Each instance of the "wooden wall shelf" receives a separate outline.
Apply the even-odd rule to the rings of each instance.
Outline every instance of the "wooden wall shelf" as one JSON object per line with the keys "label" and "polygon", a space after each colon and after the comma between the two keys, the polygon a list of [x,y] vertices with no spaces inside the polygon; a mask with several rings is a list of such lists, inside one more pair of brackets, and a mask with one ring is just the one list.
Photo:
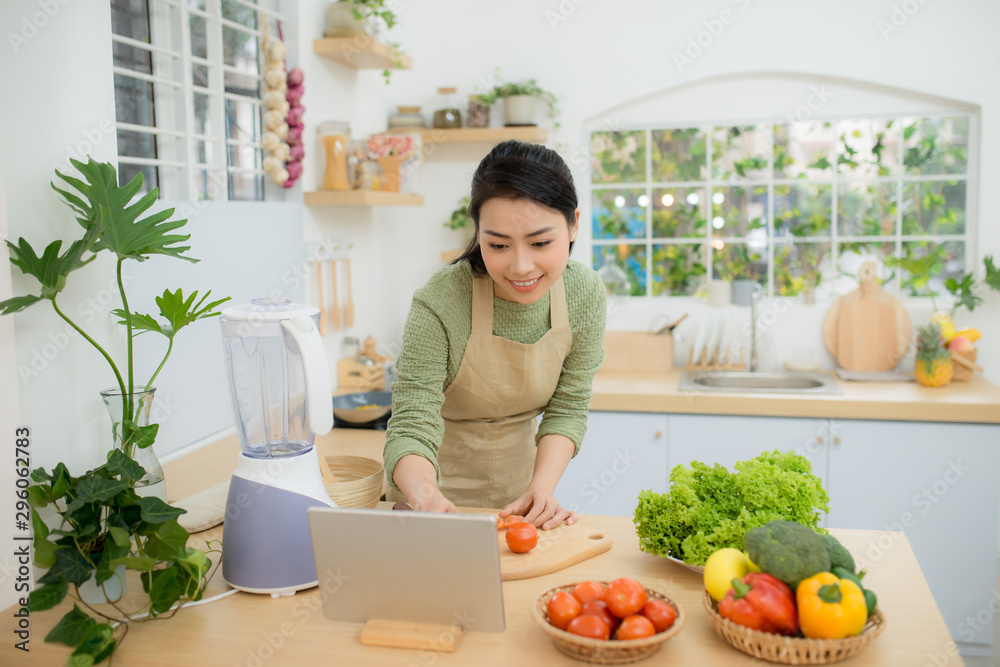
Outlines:
{"label": "wooden wall shelf", "polygon": [[411,133],[420,132],[423,144],[470,143],[498,143],[511,139],[528,142],[541,143],[547,140],[547,130],[534,126],[526,127],[476,128],[444,129],[429,128],[414,130],[408,130],[404,128],[393,128],[388,131],[394,133]]}
{"label": "wooden wall shelf", "polygon": [[395,192],[359,190],[343,191],[322,190],[304,192],[304,204],[309,205],[349,205],[372,206],[421,206],[425,203],[423,196],[418,194],[404,194]]}
{"label": "wooden wall shelf", "polygon": [[404,53],[397,54],[391,46],[373,39],[368,33],[359,32],[353,36],[339,37],[327,37],[314,40],[314,53],[337,61],[357,69],[412,69],[412,59]]}

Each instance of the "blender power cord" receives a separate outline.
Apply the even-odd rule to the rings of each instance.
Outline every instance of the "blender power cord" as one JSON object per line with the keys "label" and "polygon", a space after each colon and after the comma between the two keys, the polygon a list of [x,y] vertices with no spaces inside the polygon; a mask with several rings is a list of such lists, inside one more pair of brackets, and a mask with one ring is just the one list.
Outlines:
{"label": "blender power cord", "polygon": [[[240,589],[232,588],[227,591],[206,599],[190,602],[185,602],[183,607],[192,607],[201,605],[216,601],[230,596],[241,591]],[[129,618],[129,621],[136,621],[141,620],[149,616],[148,612]],[[176,604],[166,611],[173,611],[177,609],[180,604]],[[119,622],[111,624],[113,628],[121,624]]]}

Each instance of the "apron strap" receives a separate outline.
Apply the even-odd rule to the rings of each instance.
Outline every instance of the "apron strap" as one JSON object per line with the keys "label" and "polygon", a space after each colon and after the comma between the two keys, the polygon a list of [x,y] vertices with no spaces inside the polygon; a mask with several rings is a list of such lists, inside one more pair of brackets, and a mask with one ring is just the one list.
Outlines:
{"label": "apron strap", "polygon": [[491,336],[493,331],[493,280],[488,274],[482,275],[473,274],[472,324],[471,335]]}
{"label": "apron strap", "polygon": [[[474,275],[473,280],[472,321],[472,328],[471,333],[487,336],[493,336],[493,302],[494,298],[492,278],[488,274],[484,276]],[[568,309],[565,292],[564,276],[560,276],[559,280],[550,288],[550,327],[554,329],[568,324]]]}

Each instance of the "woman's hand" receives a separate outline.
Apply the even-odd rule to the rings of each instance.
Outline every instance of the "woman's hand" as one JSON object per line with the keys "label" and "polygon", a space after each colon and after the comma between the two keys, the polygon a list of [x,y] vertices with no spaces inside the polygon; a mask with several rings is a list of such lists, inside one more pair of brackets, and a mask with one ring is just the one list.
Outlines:
{"label": "woman's hand", "polygon": [[570,525],[576,522],[577,516],[575,512],[562,508],[557,500],[551,493],[541,490],[534,490],[529,488],[525,493],[502,509],[499,515],[502,519],[513,514],[523,515],[526,521],[545,530],[553,529],[563,524]]}
{"label": "woman's hand", "polygon": [[441,493],[439,489],[434,488],[433,491],[422,494],[418,494],[416,498],[407,497],[410,505],[414,510],[419,511],[446,513],[458,513],[456,506]]}
{"label": "woman's hand", "polygon": [[436,483],[436,474],[433,464],[423,457],[413,454],[402,457],[397,464],[393,473],[393,479],[406,498],[408,503],[413,510],[433,512],[443,512],[458,513],[457,507],[442,494]]}

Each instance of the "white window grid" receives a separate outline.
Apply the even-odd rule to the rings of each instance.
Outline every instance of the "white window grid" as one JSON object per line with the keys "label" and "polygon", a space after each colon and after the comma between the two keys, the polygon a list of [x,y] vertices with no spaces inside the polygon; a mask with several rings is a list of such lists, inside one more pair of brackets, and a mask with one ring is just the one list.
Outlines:
{"label": "white window grid", "polygon": [[[774,178],[774,153],[772,144],[767,156],[766,178],[748,178],[734,181],[713,178],[712,130],[767,125],[774,126],[788,123],[787,119],[774,117],[755,119],[722,120],[710,123],[660,123],[618,124],[612,131],[605,128],[591,128],[586,131],[586,144],[589,148],[592,135],[609,132],[621,133],[643,131],[645,143],[645,174],[652,175],[652,132],[666,130],[699,129],[706,139],[707,180],[653,181],[648,177],[642,181],[615,183],[599,183],[588,180],[587,206],[591,228],[593,224],[593,191],[598,190],[643,190],[651,203],[645,207],[645,237],[593,238],[590,265],[594,264],[593,251],[607,247],[644,246],[646,255],[645,267],[646,295],[627,298],[639,299],[688,298],[669,294],[653,295],[653,245],[681,245],[706,246],[705,280],[712,280],[714,251],[711,244],[716,238],[726,243],[747,243],[747,236],[713,236],[711,194],[714,189],[736,187],[751,188],[767,186],[767,225],[766,256],[768,268],[766,296],[775,297],[774,254],[776,248],[795,243],[830,243],[830,260],[834,281],[840,277],[840,245],[847,243],[893,243],[895,255],[901,254],[903,242],[960,242],[964,244],[965,271],[969,271],[976,263],[974,243],[978,216],[975,209],[977,180],[975,175],[978,162],[978,114],[963,110],[953,109],[928,112],[882,114],[856,114],[831,117],[809,117],[808,123],[836,123],[841,120],[922,118],[963,116],[969,118],[968,150],[965,174],[908,175],[903,168],[904,151],[901,139],[897,152],[896,174],[889,176],[860,176],[847,173],[841,174],[834,163],[829,177],[800,179]],[[891,235],[847,235],[839,233],[839,204],[840,188],[847,184],[891,183],[897,187],[897,198],[902,198],[904,183],[961,181],[966,183],[964,232],[960,234],[902,234],[903,206],[896,205],[895,233]],[[775,186],[818,185],[831,187],[831,215],[829,236],[796,237],[776,237],[775,232]],[[705,237],[652,237],[653,190],[660,188],[701,188],[708,194]],[[897,293],[901,293],[901,272],[897,271],[891,285]]]}
{"label": "white window grid", "polygon": [[[246,168],[229,165],[229,148],[263,150],[259,140],[234,139],[226,136],[225,100],[246,103],[258,119],[261,114],[260,98],[229,93],[225,89],[225,73],[237,74],[247,81],[252,80],[261,89],[264,69],[263,54],[258,54],[258,73],[251,73],[224,63],[222,27],[243,32],[259,40],[263,32],[225,18],[222,14],[222,1],[254,10],[272,23],[279,21],[289,30],[293,28],[287,16],[254,0],[202,0],[203,8],[196,7],[188,0],[146,0],[150,17],[150,43],[113,33],[111,41],[147,51],[152,55],[153,75],[114,65],[113,74],[152,83],[156,126],[149,126],[116,121],[116,129],[155,136],[158,157],[118,156],[119,163],[157,167],[161,195],[181,199],[203,198],[225,200],[230,198],[228,174],[264,175],[262,168]],[[200,16],[205,22],[208,58],[192,55],[190,26],[192,16]],[[200,133],[195,131],[194,94],[204,95],[212,101],[206,125],[211,130]],[[203,66],[208,71],[208,86],[193,84],[193,65]],[[207,160],[198,161],[198,142],[205,143]],[[216,145],[223,150],[211,150]]]}

